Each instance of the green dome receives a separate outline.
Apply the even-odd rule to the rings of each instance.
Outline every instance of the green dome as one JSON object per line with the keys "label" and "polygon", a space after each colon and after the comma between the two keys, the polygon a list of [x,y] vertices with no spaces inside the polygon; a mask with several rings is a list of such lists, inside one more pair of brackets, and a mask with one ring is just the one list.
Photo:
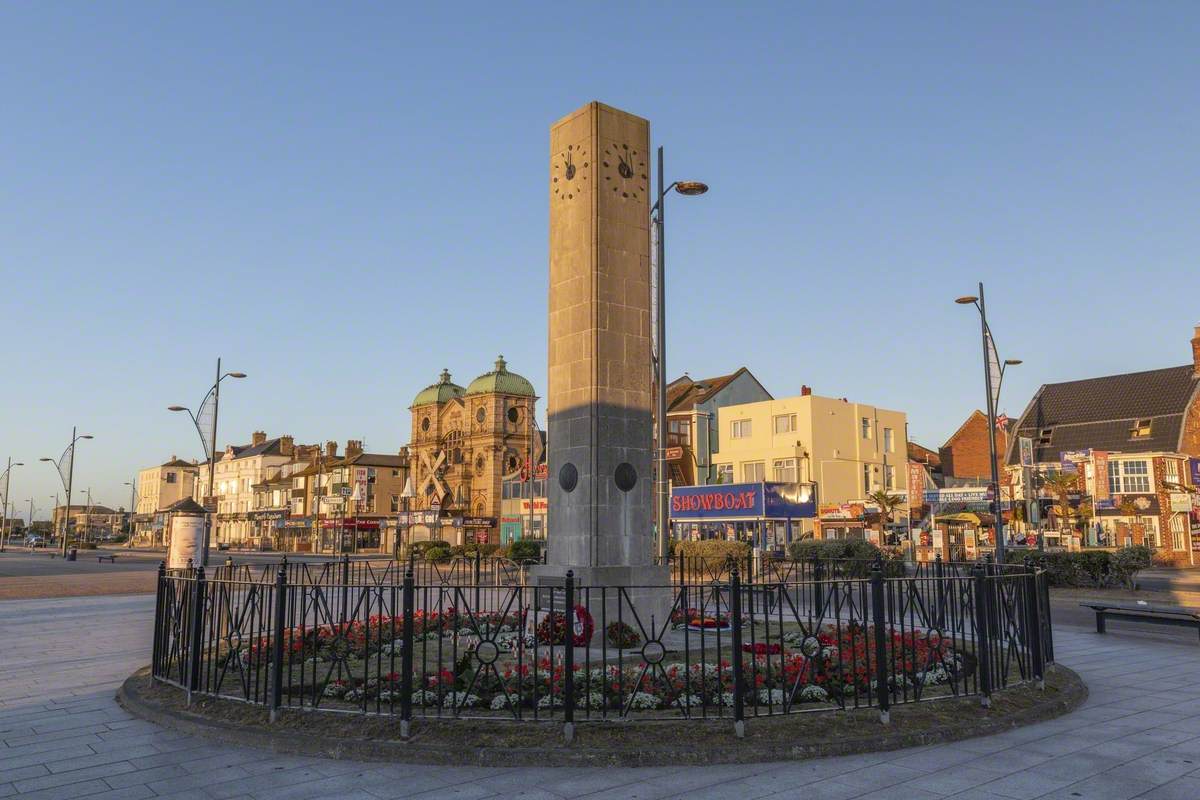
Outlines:
{"label": "green dome", "polygon": [[463,388],[451,381],[451,376],[448,370],[443,369],[438,383],[432,384],[421,391],[414,399],[412,406],[419,406],[429,404],[442,404],[453,398],[461,397],[464,392]]}
{"label": "green dome", "polygon": [[495,364],[495,369],[476,378],[469,386],[466,391],[466,395],[472,395],[490,393],[535,397],[535,392],[531,383],[522,376],[508,371],[503,356],[499,356]]}

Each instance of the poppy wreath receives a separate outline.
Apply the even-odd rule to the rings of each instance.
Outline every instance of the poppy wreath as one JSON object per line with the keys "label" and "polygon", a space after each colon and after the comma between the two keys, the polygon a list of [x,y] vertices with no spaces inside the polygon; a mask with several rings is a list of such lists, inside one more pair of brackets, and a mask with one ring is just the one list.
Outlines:
{"label": "poppy wreath", "polygon": [[[562,644],[566,641],[567,623],[566,616],[560,612],[553,612],[548,614],[538,623],[535,633],[537,640],[544,644]],[[572,644],[577,647],[586,645],[591,639],[594,632],[594,619],[586,607],[582,605],[576,605],[573,610],[573,627]]]}

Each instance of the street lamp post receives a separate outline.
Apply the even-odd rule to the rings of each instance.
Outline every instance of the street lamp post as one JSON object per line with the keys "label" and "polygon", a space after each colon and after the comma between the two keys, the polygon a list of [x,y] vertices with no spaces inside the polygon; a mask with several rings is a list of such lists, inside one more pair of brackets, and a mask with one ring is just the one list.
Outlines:
{"label": "street lamp post", "polygon": [[130,486],[131,492],[130,513],[128,529],[127,548],[132,548],[134,531],[134,518],[136,514],[136,508],[138,500],[138,495],[136,491],[136,486],[135,482],[124,482],[124,485]]}
{"label": "street lamp post", "polygon": [[0,552],[4,552],[6,548],[8,539],[8,504],[10,492],[11,471],[14,466],[23,466],[24,462],[17,462],[14,464],[9,456],[7,460],[7,465],[4,472],[0,477],[3,479],[4,491],[3,509],[4,507],[3,517],[0,521]]}
{"label": "street lamp post", "polygon": [[656,426],[655,457],[656,523],[659,557],[665,559],[669,554],[669,504],[666,456],[666,394],[667,382],[665,349],[665,240],[664,233],[666,196],[672,189],[685,196],[701,195],[708,191],[708,185],[697,181],[676,181],[669,185],[665,185],[663,146],[657,149],[657,200],[651,209],[651,215],[656,235],[656,296],[655,300],[657,349],[656,356]]}
{"label": "street lamp post", "polygon": [[[1005,557],[1005,546],[997,455],[996,432],[996,409],[1006,367],[1023,363],[1020,359],[1008,359],[1001,362],[995,349],[994,340],[987,322],[983,282],[978,285],[978,296],[965,296],[957,298],[955,302],[961,305],[975,305],[980,315],[986,390],[993,514],[995,519],[996,561],[1003,565]],[[995,383],[993,388],[993,370],[996,370]]]}
{"label": "street lamp post", "polygon": [[[169,406],[167,410],[175,412],[187,411],[201,439],[202,445],[208,456],[208,497],[201,500],[207,500],[216,497],[214,481],[215,461],[215,453],[219,407],[220,383],[226,378],[243,379],[247,374],[240,372],[221,372],[221,359],[217,358],[216,380],[200,405],[195,415],[186,407],[177,405]],[[203,565],[208,566],[214,510],[207,508],[210,504],[206,502],[206,519],[203,558]],[[207,438],[199,418],[205,415],[211,400],[212,406],[211,429]]]}
{"label": "street lamp post", "polygon": [[[73,427],[71,443],[58,460],[46,457],[39,460],[55,464],[61,481],[63,481],[67,502],[63,523],[62,532],[61,553],[64,558],[67,556],[72,498],[74,457],[77,441],[94,439],[93,435],[77,435],[77,427]],[[65,458],[67,462],[67,469],[68,473],[64,480],[62,473],[62,463]]]}
{"label": "street lamp post", "polygon": [[411,531],[411,501],[415,494],[413,488],[410,462],[409,472],[400,496],[402,500],[404,515],[404,525],[402,535],[396,545],[395,550],[395,556],[398,561],[399,558],[401,545],[405,544]]}

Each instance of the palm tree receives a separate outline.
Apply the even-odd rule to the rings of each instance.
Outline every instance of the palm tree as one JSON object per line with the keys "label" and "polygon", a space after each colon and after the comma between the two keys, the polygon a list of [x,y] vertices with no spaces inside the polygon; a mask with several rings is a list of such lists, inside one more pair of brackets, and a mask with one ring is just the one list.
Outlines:
{"label": "palm tree", "polygon": [[867,499],[879,506],[881,515],[881,544],[886,540],[886,525],[892,521],[896,509],[905,503],[900,497],[889,493],[887,489],[879,489],[868,494]]}
{"label": "palm tree", "polygon": [[1060,519],[1059,524],[1060,530],[1064,529],[1071,512],[1070,505],[1070,493],[1078,490],[1078,474],[1068,472],[1055,472],[1043,479],[1043,486],[1057,499]]}

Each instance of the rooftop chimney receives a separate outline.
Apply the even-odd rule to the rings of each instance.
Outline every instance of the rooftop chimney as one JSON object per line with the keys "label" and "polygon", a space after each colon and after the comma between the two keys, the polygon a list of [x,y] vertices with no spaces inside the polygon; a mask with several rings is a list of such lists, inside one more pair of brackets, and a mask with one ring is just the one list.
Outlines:
{"label": "rooftop chimney", "polygon": [[361,440],[347,440],[345,451],[346,457],[349,458],[362,454],[363,449]]}
{"label": "rooftop chimney", "polygon": [[810,386],[806,385],[802,385],[801,390],[801,396],[812,396],[812,390]]}
{"label": "rooftop chimney", "polygon": [[1194,327],[1194,336],[1191,340],[1193,359],[1193,373],[1195,377],[1200,377],[1200,324]]}
{"label": "rooftop chimney", "polygon": [[293,455],[294,449],[294,437],[290,436],[282,436],[280,439],[280,451],[281,455],[289,457]]}
{"label": "rooftop chimney", "polygon": [[325,445],[325,456],[331,458],[336,457],[338,447],[336,441],[327,441]]}
{"label": "rooftop chimney", "polygon": [[258,446],[264,444],[266,440],[266,433],[262,431],[255,431],[252,435],[251,446]]}

